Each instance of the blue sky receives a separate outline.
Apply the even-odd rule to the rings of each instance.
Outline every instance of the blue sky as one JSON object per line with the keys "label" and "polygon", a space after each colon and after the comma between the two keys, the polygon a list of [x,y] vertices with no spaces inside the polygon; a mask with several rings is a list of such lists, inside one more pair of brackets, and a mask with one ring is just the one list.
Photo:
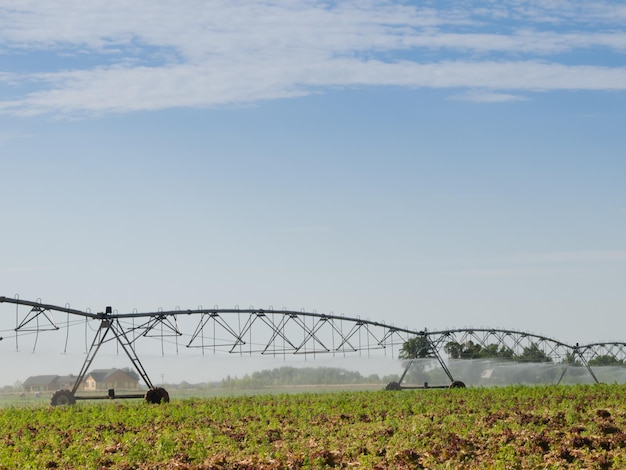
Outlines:
{"label": "blue sky", "polygon": [[120,311],[189,308],[200,305],[282,307],[359,315],[416,327],[495,326],[534,331],[568,341],[625,340],[626,203],[623,123],[626,119],[626,3],[592,1],[496,1],[445,2],[265,0],[127,2],[7,1],[0,6],[0,205],[2,212],[0,294],[95,310],[111,304]]}

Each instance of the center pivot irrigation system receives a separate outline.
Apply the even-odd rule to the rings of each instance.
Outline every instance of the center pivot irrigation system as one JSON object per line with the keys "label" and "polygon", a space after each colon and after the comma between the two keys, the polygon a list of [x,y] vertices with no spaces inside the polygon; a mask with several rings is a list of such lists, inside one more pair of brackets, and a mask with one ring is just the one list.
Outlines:
{"label": "center pivot irrigation system", "polygon": [[[585,368],[595,383],[600,382],[590,364],[594,358],[607,357],[622,365],[626,359],[626,343],[616,342],[572,346],[550,338],[529,333],[498,329],[456,329],[440,331],[414,330],[365,319],[313,312],[267,309],[245,309],[201,308],[186,310],[177,309],[169,311],[119,313],[108,306],[103,312],[97,313],[21,299],[17,296],[12,298],[0,296],[0,304],[13,304],[15,308],[15,327],[11,331],[15,333],[16,349],[20,335],[34,334],[37,339],[41,332],[67,328],[66,347],[70,326],[82,322],[95,322],[96,326],[91,345],[87,346],[88,331],[85,327],[86,356],[72,388],[56,391],[52,397],[52,405],[70,405],[81,399],[102,399],[142,398],[151,403],[169,402],[169,394],[164,388],[155,386],[141,362],[134,345],[141,338],[152,338],[164,343],[174,344],[177,352],[179,345],[200,350],[202,354],[222,352],[240,355],[262,354],[272,356],[333,354],[337,356],[362,355],[377,350],[385,356],[407,356],[403,346],[412,342],[422,345],[412,358],[425,358],[438,363],[450,382],[446,385],[434,386],[410,386],[403,383],[414,360],[407,360],[399,381],[388,384],[387,389],[465,387],[462,376],[455,377],[443,355],[447,353],[449,358],[468,345],[485,349],[508,351],[510,356],[523,357],[526,351],[539,352],[543,360],[562,365],[558,384],[571,364]],[[115,340],[148,388],[145,394],[117,394],[110,388],[106,396],[81,396],[77,393],[102,345]],[[70,321],[70,317],[83,317],[75,321]],[[64,324],[58,321],[59,317],[66,319]]]}

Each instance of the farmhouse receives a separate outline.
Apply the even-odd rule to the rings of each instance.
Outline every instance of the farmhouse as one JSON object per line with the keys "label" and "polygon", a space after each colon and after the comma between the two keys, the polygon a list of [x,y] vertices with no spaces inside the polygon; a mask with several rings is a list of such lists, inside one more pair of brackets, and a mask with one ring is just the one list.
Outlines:
{"label": "farmhouse", "polygon": [[68,376],[48,375],[41,375],[39,376],[33,376],[28,378],[22,385],[25,391],[30,392],[39,392],[54,391],[62,389],[71,389],[76,380],[76,377],[72,375]]}
{"label": "farmhouse", "polygon": [[138,377],[134,372],[118,369],[97,369],[89,373],[84,381],[81,385],[81,389],[85,391],[90,391],[114,389],[131,390],[136,390],[139,388]]}
{"label": "farmhouse", "polygon": [[[130,390],[135,390],[139,389],[138,377],[136,373],[130,371],[118,369],[98,369],[90,372],[80,385],[79,390],[84,391],[93,391],[113,389]],[[26,392],[43,392],[54,391],[64,389],[72,389],[76,381],[76,376],[41,375],[29,377],[23,384],[23,387]]]}

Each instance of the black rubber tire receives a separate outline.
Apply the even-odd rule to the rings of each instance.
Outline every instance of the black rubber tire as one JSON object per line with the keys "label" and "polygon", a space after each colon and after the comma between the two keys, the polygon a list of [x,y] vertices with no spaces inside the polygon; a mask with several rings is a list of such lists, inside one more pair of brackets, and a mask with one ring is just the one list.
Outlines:
{"label": "black rubber tire", "polygon": [[395,391],[399,391],[402,390],[400,383],[396,382],[391,382],[386,385],[385,390]]}
{"label": "black rubber tire", "polygon": [[449,388],[466,388],[466,385],[461,381],[454,381],[450,384]]}
{"label": "black rubber tire", "polygon": [[168,392],[164,388],[160,387],[155,387],[155,388],[148,390],[145,396],[146,402],[154,404],[169,403],[170,400]]}
{"label": "black rubber tire", "polygon": [[51,406],[68,406],[76,404],[76,399],[70,390],[62,389],[64,390],[59,390],[55,392],[52,396],[51,401]]}

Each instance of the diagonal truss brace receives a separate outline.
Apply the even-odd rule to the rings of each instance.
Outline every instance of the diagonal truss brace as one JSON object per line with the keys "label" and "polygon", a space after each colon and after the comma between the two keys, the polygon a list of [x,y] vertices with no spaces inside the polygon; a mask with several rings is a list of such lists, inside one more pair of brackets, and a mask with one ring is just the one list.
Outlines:
{"label": "diagonal truss brace", "polygon": [[[58,330],[59,328],[56,324],[50,310],[36,305],[35,304],[20,323],[16,324],[15,332],[24,331],[34,332],[53,330]],[[45,326],[40,326],[39,321],[39,317],[43,317],[47,322]],[[29,326],[33,321],[37,322],[35,326]]]}
{"label": "diagonal truss brace", "polygon": [[213,320],[215,324],[219,325],[235,339],[234,343],[217,344],[214,342],[213,347],[229,345],[232,345],[230,352],[233,352],[237,346],[245,344],[244,335],[243,333],[239,334],[225,321],[221,318],[217,312],[212,312],[208,313],[204,312],[201,316],[199,323],[187,344],[186,348],[205,348],[204,342],[199,346],[195,346],[192,344],[197,338],[204,339],[203,332],[204,328],[209,321]]}
{"label": "diagonal truss brace", "polygon": [[[572,347],[573,352],[573,356],[578,358],[582,364],[587,370],[591,376],[594,380],[596,384],[599,384],[600,382],[589,363],[584,356],[583,352],[585,348],[581,347],[577,344]],[[560,376],[556,384],[559,385],[565,375],[571,364],[567,364]]]}
{"label": "diagonal truss brace", "polygon": [[106,342],[116,340],[128,357],[142,379],[150,390],[154,388],[152,383],[138,357],[133,347],[132,342],[128,337],[124,329],[117,318],[113,319],[105,318],[101,320],[100,326],[95,336],[79,374],[71,391],[74,396],[76,393],[100,348]]}
{"label": "diagonal truss brace", "polygon": [[267,344],[265,348],[260,354],[266,354],[270,348],[275,342],[277,338],[282,338],[286,345],[288,343],[292,350],[296,350],[299,348],[284,334],[284,329],[287,323],[291,320],[297,318],[297,315],[292,314],[283,316],[278,325],[269,322],[263,318],[264,322],[273,329],[273,333]]}
{"label": "diagonal truss brace", "polygon": [[[171,337],[182,336],[182,333],[179,328],[177,320],[175,316],[158,315],[151,318],[144,323],[138,326],[126,329],[130,332],[142,331],[140,336],[147,337]],[[133,341],[137,341],[135,337]],[[160,332],[158,329],[160,326]]]}

